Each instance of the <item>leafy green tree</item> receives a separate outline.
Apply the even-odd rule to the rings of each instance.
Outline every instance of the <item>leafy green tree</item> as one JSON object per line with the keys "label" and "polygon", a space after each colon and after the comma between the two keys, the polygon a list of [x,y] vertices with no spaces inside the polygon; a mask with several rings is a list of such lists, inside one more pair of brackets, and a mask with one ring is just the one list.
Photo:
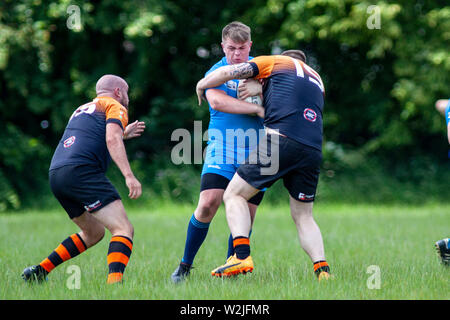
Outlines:
{"label": "leafy green tree", "polygon": [[[416,169],[447,160],[447,145],[444,133],[444,121],[434,108],[434,100],[449,96],[448,86],[450,74],[450,7],[445,1],[405,0],[388,1],[324,0],[246,0],[242,1],[156,0],[138,1],[88,0],[5,0],[0,2],[0,210],[15,209],[49,194],[47,172],[53,151],[73,110],[95,96],[95,83],[102,74],[113,73],[123,76],[130,84],[130,120],[139,119],[147,122],[147,129],[143,137],[126,143],[132,165],[145,175],[145,182],[150,185],[156,181],[155,189],[177,190],[172,196],[186,192],[180,185],[192,168],[176,167],[170,163],[171,132],[177,128],[192,129],[194,120],[203,120],[205,130],[209,115],[206,106],[196,107],[195,85],[212,64],[223,56],[220,45],[221,29],[232,20],[240,20],[252,27],[253,46],[252,55],[276,53],[283,49],[300,48],[307,53],[308,63],[319,71],[325,83],[327,94],[324,118],[325,146],[325,160],[348,164],[371,159],[387,162],[394,168],[407,166],[402,172],[430,172]],[[183,179],[177,178],[177,170],[183,171]]]}
{"label": "leafy green tree", "polygon": [[309,55],[309,63],[318,69],[323,76],[327,92],[325,119],[325,133],[327,140],[355,148],[371,155],[376,154],[398,160],[424,153],[436,153],[440,159],[446,158],[446,143],[443,139],[444,121],[434,108],[436,98],[449,96],[450,62],[449,42],[450,38],[450,7],[446,1],[358,1],[354,0],[338,1],[313,0],[281,1],[269,0],[265,6],[257,9],[254,16],[255,24],[264,29],[275,29],[274,25],[279,25],[279,29],[272,37],[272,41],[278,40],[282,48],[303,48]]}

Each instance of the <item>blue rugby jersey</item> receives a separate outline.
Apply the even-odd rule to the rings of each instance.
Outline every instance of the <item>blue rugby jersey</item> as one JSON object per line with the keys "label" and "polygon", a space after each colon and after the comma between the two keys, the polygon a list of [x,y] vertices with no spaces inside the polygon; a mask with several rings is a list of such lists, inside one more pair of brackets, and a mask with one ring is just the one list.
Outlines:
{"label": "blue rugby jersey", "polygon": [[[260,117],[244,114],[234,114],[213,110],[209,104],[210,120],[208,129],[210,133],[208,139],[208,146],[206,160],[214,158],[216,163],[219,159],[224,163],[241,164],[249,154],[257,145],[259,136],[259,130],[263,128],[263,121]],[[224,91],[228,95],[237,99],[237,91],[239,80],[231,80],[226,83],[214,88]],[[243,139],[234,138],[233,140],[227,138],[227,130],[243,130],[238,132],[244,133],[249,129],[256,133],[257,139],[249,139],[248,136]],[[229,64],[224,56],[219,62],[212,66],[205,76],[216,69]]]}

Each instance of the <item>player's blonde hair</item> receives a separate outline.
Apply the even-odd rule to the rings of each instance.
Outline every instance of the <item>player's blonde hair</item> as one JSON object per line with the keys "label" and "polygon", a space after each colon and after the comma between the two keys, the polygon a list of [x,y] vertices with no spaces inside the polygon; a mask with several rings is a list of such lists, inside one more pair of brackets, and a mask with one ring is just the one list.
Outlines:
{"label": "player's blonde hair", "polygon": [[235,42],[240,43],[251,41],[251,28],[241,22],[237,21],[235,21],[228,24],[223,28],[222,33],[222,41],[224,41],[228,38]]}

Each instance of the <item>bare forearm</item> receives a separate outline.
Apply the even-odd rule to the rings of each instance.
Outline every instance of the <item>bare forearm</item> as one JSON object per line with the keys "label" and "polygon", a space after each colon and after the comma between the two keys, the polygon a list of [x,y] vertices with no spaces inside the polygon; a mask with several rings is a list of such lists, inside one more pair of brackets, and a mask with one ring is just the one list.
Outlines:
{"label": "bare forearm", "polygon": [[241,64],[231,65],[218,68],[199,81],[196,86],[196,91],[199,105],[201,105],[202,100],[206,99],[204,95],[206,89],[216,87],[224,83],[229,80],[235,79],[239,79],[250,78],[254,76],[254,71],[252,65],[249,63],[243,63]]}
{"label": "bare forearm", "polygon": [[122,138],[115,136],[107,139],[107,144],[108,150],[113,161],[115,162],[122,174],[125,178],[134,176],[131,169],[127,156],[125,147]]}
{"label": "bare forearm", "polygon": [[256,114],[259,110],[260,106],[237,99],[224,94],[217,93],[209,91],[215,89],[209,89],[206,95],[208,101],[213,109],[223,112],[237,114]]}
{"label": "bare forearm", "polygon": [[222,67],[215,70],[198,82],[198,87],[202,89],[210,88],[218,86],[224,83],[229,80],[236,79],[244,79],[249,78],[253,76],[253,69],[249,63],[240,63],[242,64],[231,65]]}
{"label": "bare forearm", "polygon": [[231,66],[225,66],[227,67],[222,67],[218,69],[217,69],[210,73],[198,82],[197,87],[198,88],[204,90],[208,88],[211,88],[216,87],[224,83],[229,80],[233,79],[234,78],[230,78]]}
{"label": "bare forearm", "polygon": [[238,101],[234,103],[230,105],[231,104],[223,104],[216,106],[216,110],[223,112],[237,114],[256,114],[259,110],[260,106],[259,106],[255,104],[235,99]]}

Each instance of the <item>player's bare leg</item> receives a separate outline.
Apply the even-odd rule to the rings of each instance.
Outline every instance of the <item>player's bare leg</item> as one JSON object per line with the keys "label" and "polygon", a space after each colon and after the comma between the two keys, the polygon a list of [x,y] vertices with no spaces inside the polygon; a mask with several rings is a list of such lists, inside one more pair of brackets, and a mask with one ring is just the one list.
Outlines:
{"label": "player's bare leg", "polygon": [[122,202],[121,200],[115,200],[106,206],[95,212],[91,215],[107,229],[111,232],[112,236],[119,236],[117,235],[125,236],[133,240],[134,230],[133,226],[129,220]]}
{"label": "player's bare leg", "polygon": [[215,215],[222,201],[223,195],[226,190],[220,189],[210,189],[200,192],[199,201],[197,207],[194,212],[194,215],[197,220],[203,223],[207,223],[211,222]]}
{"label": "player's bare leg", "polygon": [[[257,209],[259,205],[254,203],[248,202],[249,211],[251,220],[251,228],[249,233],[249,237],[251,236],[252,232],[253,225],[255,218]],[[228,246],[227,259],[234,255],[233,238],[233,237],[230,231],[230,233],[228,241]]]}
{"label": "player's bare leg", "polygon": [[230,230],[234,238],[239,236],[248,237],[251,228],[252,222],[248,201],[251,198],[260,191],[249,184],[237,174],[235,174],[229,184],[224,194],[224,201],[227,219]]}
{"label": "player's bare leg", "polygon": [[248,203],[249,212],[251,221],[251,226],[252,228],[255,219],[256,213],[257,207],[258,209],[258,205],[252,203]]}
{"label": "player's bare leg", "polygon": [[215,269],[210,273],[214,276],[229,276],[253,271],[253,262],[250,253],[249,235],[252,224],[248,200],[260,191],[249,184],[236,173],[230,182],[224,194],[224,200],[228,224],[233,237],[233,242],[235,254],[228,259],[226,264]]}
{"label": "player's bare leg", "polygon": [[171,279],[173,283],[179,283],[189,276],[195,256],[206,238],[209,228],[210,223],[214,217],[221,203],[224,192],[224,189],[208,189],[200,192],[198,204],[189,222],[188,227],[183,257],[179,265],[171,275]]}
{"label": "player's bare leg", "polygon": [[90,212],[85,212],[79,216],[72,219],[73,222],[79,226],[80,232],[73,234],[67,238],[45,259],[38,265],[31,266],[25,269],[22,274],[23,279],[28,282],[41,282],[45,280],[50,272],[60,264],[77,256],[100,241],[104,237],[105,230],[104,226],[94,218],[92,216]]}
{"label": "player's bare leg", "polygon": [[112,236],[109,247],[107,261],[109,268],[109,272],[107,282],[112,283],[122,282],[123,274],[127,265],[132,252],[134,231],[133,227],[127,216],[121,200],[116,200],[98,211],[92,214],[94,218],[107,228],[111,232]]}
{"label": "player's bare leg", "polygon": [[86,211],[81,215],[72,219],[73,222],[82,230],[78,233],[83,240],[87,248],[89,248],[93,246],[99,242],[103,239],[105,232],[105,226],[92,216],[92,214]]}
{"label": "player's bare leg", "polygon": [[290,201],[291,215],[296,225],[301,246],[308,255],[314,264],[314,270],[319,279],[328,278],[329,274],[329,267],[325,259],[325,257],[323,241],[320,229],[315,221],[313,217],[313,202],[301,202],[296,200],[290,196]]}

